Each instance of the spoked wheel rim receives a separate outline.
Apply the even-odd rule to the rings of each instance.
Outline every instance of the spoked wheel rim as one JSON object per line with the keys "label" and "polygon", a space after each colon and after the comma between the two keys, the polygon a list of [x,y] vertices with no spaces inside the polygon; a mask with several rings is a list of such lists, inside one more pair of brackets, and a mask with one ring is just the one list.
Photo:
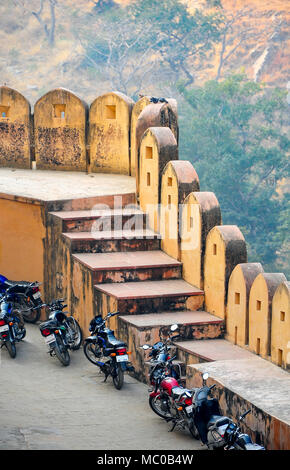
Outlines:
{"label": "spoked wheel rim", "polygon": [[28,323],[36,323],[39,319],[41,314],[41,310],[40,308],[34,309],[34,305],[31,300],[29,302],[25,302],[23,299],[23,301],[19,303],[15,303],[15,308],[21,312],[24,320]]}
{"label": "spoked wheel rim", "polygon": [[97,344],[90,342],[86,342],[83,349],[84,351],[84,353],[88,360],[95,365],[99,365],[100,360],[101,362],[101,357],[100,357],[96,355],[96,351],[99,351],[99,347]]}
{"label": "spoked wheel rim", "polygon": [[154,397],[149,397],[149,404],[152,410],[159,416],[164,419],[168,419],[172,417],[170,411],[164,411],[161,406],[162,406],[162,398],[161,400],[159,395]]}
{"label": "spoked wheel rim", "polygon": [[74,342],[70,346],[72,350],[76,350],[80,348],[82,341],[82,331],[77,321],[72,317],[68,317],[66,321],[67,324],[70,331],[69,332],[74,338]]}

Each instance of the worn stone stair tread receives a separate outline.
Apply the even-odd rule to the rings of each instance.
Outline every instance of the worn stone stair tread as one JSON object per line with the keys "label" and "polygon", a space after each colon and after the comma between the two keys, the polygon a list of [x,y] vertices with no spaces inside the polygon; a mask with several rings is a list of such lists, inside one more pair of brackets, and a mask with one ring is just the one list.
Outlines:
{"label": "worn stone stair tread", "polygon": [[144,215],[144,212],[137,208],[119,208],[117,209],[109,209],[85,210],[63,211],[49,212],[49,214],[53,215],[60,218],[64,220],[92,219],[100,217],[116,217],[124,215],[125,216]]}
{"label": "worn stone stair tread", "polygon": [[135,230],[113,230],[105,231],[85,232],[64,232],[62,235],[72,241],[79,240],[93,241],[106,240],[139,239],[160,239],[161,235],[149,229],[141,229]]}
{"label": "worn stone stair tread", "polygon": [[102,253],[84,253],[72,255],[74,259],[86,266],[93,271],[114,270],[159,267],[172,267],[181,266],[181,263],[160,250],[156,250],[152,251],[141,251]]}
{"label": "worn stone stair tread", "polygon": [[120,299],[156,298],[157,297],[161,298],[187,296],[195,296],[204,295],[203,291],[181,279],[175,280],[150,281],[134,282],[115,283],[107,284],[96,284],[94,288],[108,295]]}
{"label": "worn stone stair tread", "polygon": [[123,315],[119,317],[124,321],[138,328],[145,328],[154,327],[169,326],[173,324],[184,325],[201,325],[211,323],[221,324],[225,321],[207,312],[203,311],[199,311],[183,310],[185,311],[169,312],[149,313],[145,315]]}
{"label": "worn stone stair tread", "polygon": [[201,341],[196,340],[176,341],[175,344],[177,348],[191,355],[197,356],[204,360],[209,362],[216,361],[224,360],[243,359],[249,359],[253,357],[253,353],[249,352],[249,351],[231,343],[229,341],[222,339],[205,339]]}

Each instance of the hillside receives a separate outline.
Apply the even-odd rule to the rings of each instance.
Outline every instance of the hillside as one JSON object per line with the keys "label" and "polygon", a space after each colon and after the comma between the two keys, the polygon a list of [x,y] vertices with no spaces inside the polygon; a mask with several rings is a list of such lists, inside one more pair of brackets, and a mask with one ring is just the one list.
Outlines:
{"label": "hillside", "polygon": [[[111,88],[109,83],[99,79],[93,70],[83,69],[84,49],[76,33],[76,27],[86,28],[86,22],[96,3],[90,0],[58,0],[55,6],[55,45],[50,46],[43,27],[34,13],[40,10],[41,0],[2,0],[0,7],[0,42],[6,46],[1,48],[0,59],[0,83],[4,83],[19,90],[33,103],[47,90],[57,86],[63,86],[72,90],[89,102],[97,95]],[[224,70],[245,70],[249,77],[273,85],[286,86],[289,79],[287,68],[287,48],[289,52],[289,30],[290,4],[282,0],[223,0],[222,3],[227,17],[232,23],[232,32],[225,39],[225,48],[224,57],[233,50],[224,66]],[[196,83],[198,84],[209,78],[216,78],[220,62],[222,46],[222,41],[208,63],[196,75]],[[50,28],[50,14],[49,1],[44,1],[40,19]],[[185,2],[192,12],[196,6],[202,6],[204,1],[188,0]],[[146,91],[154,93],[155,88],[149,77]],[[115,4],[126,5],[131,0],[115,0]]]}

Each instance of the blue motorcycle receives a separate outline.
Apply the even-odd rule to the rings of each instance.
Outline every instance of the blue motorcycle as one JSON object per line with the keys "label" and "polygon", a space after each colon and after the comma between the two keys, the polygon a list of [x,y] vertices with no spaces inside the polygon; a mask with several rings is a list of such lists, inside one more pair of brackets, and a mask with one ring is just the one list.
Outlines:
{"label": "blue motorcycle", "polygon": [[41,313],[41,307],[43,306],[43,302],[41,298],[40,286],[40,282],[19,281],[15,281],[9,280],[4,276],[0,274],[0,294],[4,294],[9,288],[10,296],[10,300],[14,307],[16,309],[22,312],[23,317],[26,322],[30,323],[34,323],[38,321],[40,317]]}

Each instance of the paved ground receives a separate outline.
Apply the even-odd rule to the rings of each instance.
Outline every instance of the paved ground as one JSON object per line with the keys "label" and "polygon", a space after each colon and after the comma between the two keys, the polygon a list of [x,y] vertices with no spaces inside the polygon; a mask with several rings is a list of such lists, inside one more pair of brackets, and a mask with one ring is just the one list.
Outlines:
{"label": "paved ground", "polygon": [[27,170],[4,168],[0,168],[0,193],[8,194],[39,199],[45,201],[54,200],[71,199],[119,194],[135,193],[136,189],[136,183],[134,177],[123,175],[100,174],[94,173],[90,174],[78,172],[71,172],[40,170]]}
{"label": "paved ground", "polygon": [[98,374],[98,368],[89,362],[85,357],[82,350],[71,352],[71,364],[67,367],[62,366],[56,358],[51,358],[47,353],[47,347],[42,338],[37,325],[27,325],[27,335],[23,342],[17,344],[17,355],[15,359],[11,359],[6,349],[2,348],[0,358],[1,389],[0,412],[0,449],[50,449],[133,450],[137,449],[148,450],[195,450],[202,449],[199,442],[191,438],[187,432],[176,431],[168,433],[169,425],[153,413],[149,407],[147,386],[126,375],[124,387],[121,391],[117,391],[109,378],[107,383],[103,383],[103,377]]}

